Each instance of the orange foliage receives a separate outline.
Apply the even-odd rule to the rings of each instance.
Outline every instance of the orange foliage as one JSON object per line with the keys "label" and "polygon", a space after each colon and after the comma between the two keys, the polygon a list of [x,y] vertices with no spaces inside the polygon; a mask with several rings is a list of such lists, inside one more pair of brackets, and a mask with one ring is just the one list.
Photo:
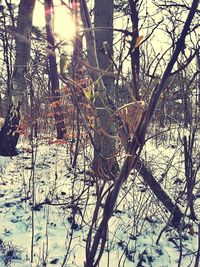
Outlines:
{"label": "orange foliage", "polygon": [[61,144],[66,144],[67,142],[67,141],[63,139],[59,139],[53,140],[49,139],[48,142],[49,145],[54,144],[63,145]]}
{"label": "orange foliage", "polygon": [[30,133],[29,134],[28,127],[28,126],[26,122],[25,121],[21,121],[16,132],[20,134],[20,135],[24,135],[24,136],[28,137]]}

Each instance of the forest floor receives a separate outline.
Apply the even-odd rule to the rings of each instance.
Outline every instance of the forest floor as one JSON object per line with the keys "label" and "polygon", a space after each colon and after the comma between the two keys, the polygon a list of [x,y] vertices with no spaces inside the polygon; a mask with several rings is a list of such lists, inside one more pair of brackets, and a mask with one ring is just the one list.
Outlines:
{"label": "forest floor", "polygon": [[[66,258],[66,267],[74,266],[83,267],[85,256],[85,246],[91,218],[96,200],[96,190],[94,180],[88,175],[90,151],[80,152],[76,168],[71,168],[70,149],[64,145],[53,144],[49,145],[46,141],[40,141],[34,148],[34,153],[31,152],[31,144],[21,141],[19,148],[21,152],[18,156],[12,158],[6,157],[0,157],[0,266],[22,267],[37,266],[62,266],[64,258]],[[188,228],[179,233],[170,227],[160,235],[167,222],[169,215],[138,175],[133,171],[128,180],[123,186],[118,203],[109,224],[109,233],[106,248],[99,267],[132,267],[148,266],[157,267],[194,266],[198,245],[198,226],[194,223]],[[171,137],[167,137],[170,141],[166,140],[167,145],[149,141],[145,146],[143,157],[150,166],[156,176],[171,196],[175,199],[184,187],[183,155],[181,147]],[[197,201],[194,203],[199,216],[200,206],[197,191]],[[184,197],[179,200],[180,207],[185,210]],[[31,265],[31,256],[34,261]]]}

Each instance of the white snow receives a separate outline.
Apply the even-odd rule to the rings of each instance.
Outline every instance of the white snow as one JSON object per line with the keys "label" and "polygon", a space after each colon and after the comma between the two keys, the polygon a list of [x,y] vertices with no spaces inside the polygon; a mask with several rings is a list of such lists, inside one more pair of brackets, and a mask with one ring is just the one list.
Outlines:
{"label": "white snow", "polygon": [[[84,171],[82,154],[79,159],[76,169],[72,169],[70,164],[69,149],[64,145],[50,145],[44,142],[40,141],[35,149],[32,159],[30,144],[23,142],[18,146],[22,153],[14,158],[0,157],[0,262],[0,266],[26,267],[31,266],[62,266],[65,254],[70,244],[67,260],[65,266],[70,267],[74,266],[83,267],[85,258],[85,245],[96,199],[95,185],[91,185],[92,179]],[[138,176],[133,171],[129,180],[123,185],[117,207],[109,223],[109,231],[107,244],[99,267],[109,266],[114,267],[132,267],[137,265],[141,254],[146,261],[139,266],[168,267],[178,266],[180,238],[175,230],[164,231],[157,246],[156,241],[167,220],[169,215]],[[184,181],[184,174],[181,148],[175,144],[175,148],[172,148],[170,143],[167,148],[160,145],[156,147],[155,142],[149,140],[144,148],[148,153],[147,162],[151,160],[151,166],[158,180],[168,167],[167,175],[163,178],[162,184],[172,197],[177,197],[183,185],[173,184],[177,177]],[[197,226],[193,225],[195,232],[192,236],[187,228],[182,234],[183,255],[181,266],[193,266],[198,245]],[[33,261],[31,265],[31,243],[33,235],[33,247],[34,255]],[[72,205],[73,199],[80,198],[79,200]],[[185,210],[184,201],[182,201],[182,209]],[[4,265],[7,258],[8,262],[9,265]],[[89,161],[86,170],[90,168]],[[145,157],[145,150],[143,156]]]}

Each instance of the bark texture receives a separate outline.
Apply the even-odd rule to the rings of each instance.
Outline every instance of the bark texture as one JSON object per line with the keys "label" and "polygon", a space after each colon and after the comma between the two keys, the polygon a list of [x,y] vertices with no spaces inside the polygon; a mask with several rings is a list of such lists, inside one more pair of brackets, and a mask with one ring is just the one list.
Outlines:
{"label": "bark texture", "polygon": [[20,108],[23,103],[24,99],[24,95],[26,91],[27,87],[26,76],[27,70],[27,66],[29,62],[31,45],[30,39],[31,35],[32,25],[33,12],[35,4],[35,0],[21,0],[20,2],[17,23],[17,32],[12,32],[16,40],[16,55],[13,74],[12,76],[11,87],[10,103],[5,121],[3,126],[0,132],[0,155],[8,156],[12,156],[17,154],[16,146],[18,141],[19,135],[20,112]]}
{"label": "bark texture", "polygon": [[96,117],[96,125],[95,138],[94,136],[95,141],[94,146],[95,146],[94,169],[97,172],[102,170],[107,175],[115,164],[113,164],[113,154],[115,150],[114,143],[109,139],[109,143],[105,136],[101,134],[99,130],[102,128],[111,135],[113,135],[115,128],[113,124],[109,122],[110,114],[110,110],[109,108],[110,104],[108,100],[108,91],[106,87],[102,78],[101,71],[99,73],[99,65],[96,48],[96,43],[95,34],[92,27],[88,10],[87,5],[85,0],[80,0],[81,14],[82,19],[84,28],[89,29],[85,33],[86,40],[87,46],[87,53],[89,65],[95,70],[90,73],[94,82],[99,81],[95,88],[98,93],[95,103]]}
{"label": "bark texture", "polygon": [[[103,82],[106,89],[106,93],[108,98],[114,100],[115,96],[114,87],[114,78],[106,74],[106,71],[113,72],[113,67],[111,59],[112,59],[113,55],[113,0],[103,0],[101,1],[95,0],[94,15],[95,40],[98,65],[100,69],[105,70],[105,73],[102,77]],[[94,157],[94,169],[103,168],[106,174],[107,172],[107,168],[116,173],[117,166],[115,158],[115,140],[108,137],[109,136],[103,135],[98,133],[98,130],[102,128],[110,135],[114,135],[115,132],[114,129],[113,121],[109,121],[110,119],[110,114],[106,108],[102,104],[101,99],[97,98],[95,103],[96,111],[96,124],[97,132],[95,132],[94,138],[96,146],[99,150],[105,160],[106,165],[106,169],[102,166],[102,163],[99,157],[99,153],[95,150]]]}

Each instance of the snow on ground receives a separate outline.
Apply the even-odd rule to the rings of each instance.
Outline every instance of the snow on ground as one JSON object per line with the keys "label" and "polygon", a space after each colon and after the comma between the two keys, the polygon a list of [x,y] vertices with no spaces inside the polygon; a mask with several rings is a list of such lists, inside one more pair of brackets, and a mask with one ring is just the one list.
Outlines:
{"label": "snow on ground", "polygon": [[[84,165],[79,158],[78,168],[72,169],[70,162],[69,151],[64,145],[49,145],[42,141],[34,149],[34,154],[32,158],[30,145],[24,143],[20,144],[21,153],[17,156],[12,158],[6,157],[0,157],[0,260],[0,266],[26,267],[31,266],[62,266],[65,255],[68,250],[66,267],[76,266],[80,267],[84,266],[86,240],[95,201],[95,187],[91,178],[84,171]],[[120,194],[120,200],[109,223],[109,233],[106,248],[99,267],[132,267],[137,266],[170,267],[177,266],[180,254],[180,236],[176,231],[170,228],[161,235],[160,242],[156,244],[159,235],[166,223],[168,214],[164,212],[160,205],[139,177],[135,177],[134,171],[129,182],[125,183]],[[166,169],[167,164],[171,162],[166,175],[173,177],[171,181],[165,177],[163,184],[169,187],[170,194],[175,195],[173,188],[178,186],[173,182],[178,178],[183,179],[184,172],[180,172],[181,160],[181,148],[176,146],[175,148],[170,145],[164,149],[156,148],[150,141],[145,145],[148,152],[148,160],[153,161],[152,165],[155,173],[161,178]],[[195,257],[194,253],[198,247],[198,238],[197,233],[189,233],[187,229],[182,235],[182,241],[183,253],[181,266],[194,266]],[[33,247],[33,262],[31,265],[31,243]],[[195,225],[193,230],[197,231]]]}

